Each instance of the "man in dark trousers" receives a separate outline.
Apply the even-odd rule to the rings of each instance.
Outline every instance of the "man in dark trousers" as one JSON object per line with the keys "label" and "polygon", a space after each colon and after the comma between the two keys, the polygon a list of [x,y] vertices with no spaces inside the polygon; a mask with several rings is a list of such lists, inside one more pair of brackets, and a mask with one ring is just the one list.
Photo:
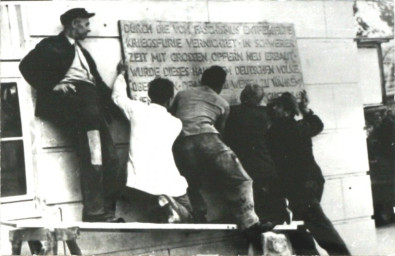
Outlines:
{"label": "man in dark trousers", "polygon": [[194,215],[198,222],[204,221],[206,212],[205,203],[199,191],[202,186],[215,182],[216,186],[224,196],[230,208],[230,212],[239,225],[251,239],[258,238],[258,234],[274,227],[271,223],[260,223],[259,219],[254,210],[254,203],[252,185],[252,180],[245,171],[233,151],[223,143],[220,135],[223,131],[229,111],[229,104],[219,95],[226,80],[226,72],[222,67],[212,66],[204,71],[201,81],[201,85],[195,88],[182,91],[177,94],[172,107],[172,113],[182,121],[183,127],[181,134],[174,144],[173,149],[175,159],[180,172],[187,180],[189,185],[188,192],[193,207]]}
{"label": "man in dark trousers", "polygon": [[264,97],[264,90],[262,86],[256,84],[252,85],[247,85],[242,91],[240,95],[241,104],[237,105],[231,106],[229,116],[226,123],[224,138],[225,143],[234,151],[240,160],[244,168],[253,181],[253,186],[255,206],[255,210],[261,220],[267,220],[279,224],[284,223],[287,219],[288,214],[285,200],[279,192],[279,187],[277,174],[274,163],[268,149],[267,142],[267,132],[270,124],[270,120],[268,115],[266,106],[261,105]]}
{"label": "man in dark trousers", "polygon": [[[319,245],[331,255],[351,255],[344,242],[330,221],[326,216],[321,207],[320,203],[323,191],[324,179],[320,168],[314,159],[312,147],[312,137],[323,131],[323,124],[319,117],[312,112],[308,107],[308,99],[305,91],[303,91],[299,107],[295,97],[289,93],[284,93],[271,104],[272,112],[274,121],[269,130],[268,136],[269,148],[279,173],[281,185],[288,200],[295,219],[303,220],[307,229],[309,230]],[[295,117],[300,111],[303,116],[302,120],[296,121]]]}
{"label": "man in dark trousers", "polygon": [[83,48],[79,41],[84,40],[90,31],[89,20],[95,13],[88,13],[84,8],[74,8],[61,15],[60,20],[65,29],[59,35],[43,39],[20,63],[20,71],[27,82],[37,90],[36,116],[50,121],[73,132],[73,137],[76,141],[78,154],[80,162],[80,173],[83,201],[83,211],[82,220],[89,222],[117,222],[121,220],[115,218],[115,204],[121,188],[121,180],[119,160],[109,131],[107,121],[104,117],[112,110],[117,111],[111,100],[111,91],[103,81],[99,74],[95,63],[88,51]]}

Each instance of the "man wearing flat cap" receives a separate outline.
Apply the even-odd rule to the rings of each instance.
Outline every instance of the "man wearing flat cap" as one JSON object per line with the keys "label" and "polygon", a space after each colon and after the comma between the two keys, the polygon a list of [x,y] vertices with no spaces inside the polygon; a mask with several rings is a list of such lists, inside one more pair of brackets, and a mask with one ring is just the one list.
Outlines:
{"label": "man wearing flat cap", "polygon": [[20,71],[27,82],[37,90],[37,99],[35,112],[36,116],[49,121],[64,128],[72,133],[76,143],[78,156],[80,161],[80,170],[81,188],[83,199],[83,209],[82,220],[89,222],[116,222],[121,220],[115,218],[115,204],[123,184],[119,161],[107,124],[110,112],[118,110],[111,100],[111,90],[103,81],[98,72],[95,62],[89,53],[81,46],[80,41],[85,39],[90,31],[89,19],[96,14],[87,12],[84,8],[74,8],[61,15],[60,20],[64,28],[59,35],[43,39],[20,63]]}

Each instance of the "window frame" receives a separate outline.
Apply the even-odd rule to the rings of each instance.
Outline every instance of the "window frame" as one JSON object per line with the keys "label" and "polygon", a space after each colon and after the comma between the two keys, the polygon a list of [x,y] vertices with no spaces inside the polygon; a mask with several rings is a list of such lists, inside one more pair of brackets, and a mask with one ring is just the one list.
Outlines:
{"label": "window frame", "polygon": [[366,40],[364,41],[360,40],[356,43],[358,48],[376,49],[377,53],[380,77],[381,93],[381,103],[375,104],[364,104],[364,107],[378,106],[385,105],[387,102],[384,73],[383,60],[381,44],[382,42],[389,41],[387,40],[376,40],[372,39],[370,40]]}
{"label": "window frame", "polygon": [[30,130],[30,120],[28,110],[29,109],[26,92],[26,90],[22,90],[24,86],[26,88],[27,85],[22,78],[1,78],[1,83],[15,83],[17,87],[19,107],[20,109],[20,113],[22,132],[22,137],[12,137],[6,138],[0,137],[0,142],[7,141],[17,141],[21,140],[23,144],[24,156],[25,164],[26,186],[26,194],[22,195],[10,196],[4,197],[0,197],[0,204],[34,200],[34,194],[35,188],[34,184],[33,161],[33,156],[31,140]]}

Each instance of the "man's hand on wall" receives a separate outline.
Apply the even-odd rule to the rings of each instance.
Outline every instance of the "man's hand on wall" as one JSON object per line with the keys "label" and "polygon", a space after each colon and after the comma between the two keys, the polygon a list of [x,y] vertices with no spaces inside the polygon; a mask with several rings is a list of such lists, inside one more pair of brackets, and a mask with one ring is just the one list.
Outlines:
{"label": "man's hand on wall", "polygon": [[118,76],[120,74],[125,74],[126,70],[127,72],[128,67],[122,60],[118,63],[117,68],[117,72]]}
{"label": "man's hand on wall", "polygon": [[62,92],[66,94],[66,93],[73,92],[75,93],[76,91],[76,87],[74,85],[70,84],[60,84],[56,85],[53,89],[53,91],[58,92]]}

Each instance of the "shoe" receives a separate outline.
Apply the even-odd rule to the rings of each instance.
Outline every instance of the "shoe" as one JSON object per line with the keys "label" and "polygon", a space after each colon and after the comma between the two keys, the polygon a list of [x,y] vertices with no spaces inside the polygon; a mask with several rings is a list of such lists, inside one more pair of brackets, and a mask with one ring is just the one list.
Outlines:
{"label": "shoe", "polygon": [[83,216],[82,221],[85,222],[105,222],[106,218],[107,217],[103,214],[98,214],[100,215],[93,215]]}
{"label": "shoe", "polygon": [[261,237],[262,237],[262,233],[268,232],[269,231],[273,229],[275,225],[271,222],[267,222],[263,223],[258,222],[244,231],[245,237],[246,235],[247,240],[251,247],[253,251],[253,255],[262,255],[263,253],[263,245]]}
{"label": "shoe", "polygon": [[259,222],[257,229],[260,233],[262,233],[270,231],[274,229],[275,225],[275,223],[274,225],[271,221],[267,221],[263,223]]}
{"label": "shoe", "polygon": [[115,218],[117,217],[112,217],[114,218],[109,218],[104,221],[104,222],[111,223],[125,223],[125,220],[121,217]]}
{"label": "shoe", "polygon": [[103,214],[101,215],[97,215],[87,216],[83,218],[83,222],[99,222],[116,223],[125,223],[125,221],[123,218],[109,217]]}
{"label": "shoe", "polygon": [[167,218],[167,222],[170,223],[180,223],[181,221],[181,215],[180,215],[178,206],[174,199],[172,197],[165,195],[160,195],[158,198],[158,202],[161,208],[166,209]]}
{"label": "shoe", "polygon": [[261,234],[269,231],[273,230],[275,226],[272,222],[269,221],[264,223],[259,222],[251,226],[244,231],[247,238],[250,242],[255,243],[260,242]]}
{"label": "shoe", "polygon": [[261,233],[267,232],[273,230],[275,226],[275,224],[271,223],[273,222],[268,221],[264,223],[261,223],[260,225]]}

